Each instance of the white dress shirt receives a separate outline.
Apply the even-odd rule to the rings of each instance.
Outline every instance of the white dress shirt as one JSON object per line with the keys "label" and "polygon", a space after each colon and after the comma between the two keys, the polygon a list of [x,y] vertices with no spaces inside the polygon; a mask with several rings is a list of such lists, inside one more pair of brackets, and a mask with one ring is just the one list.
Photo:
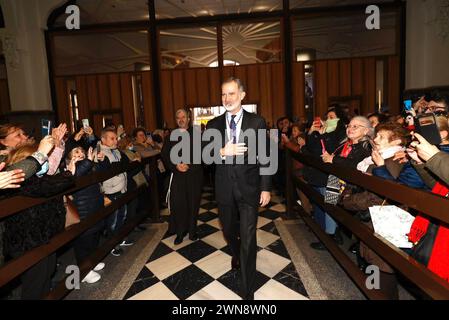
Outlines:
{"label": "white dress shirt", "polygon": [[[236,123],[236,139],[237,143],[239,142],[239,138],[241,129],[243,114],[243,108],[241,108],[239,112],[236,113],[236,116],[234,120]],[[231,113],[230,112],[226,112],[226,129],[227,133],[228,141],[231,141],[232,140],[231,135],[231,130],[230,125],[232,117]]]}

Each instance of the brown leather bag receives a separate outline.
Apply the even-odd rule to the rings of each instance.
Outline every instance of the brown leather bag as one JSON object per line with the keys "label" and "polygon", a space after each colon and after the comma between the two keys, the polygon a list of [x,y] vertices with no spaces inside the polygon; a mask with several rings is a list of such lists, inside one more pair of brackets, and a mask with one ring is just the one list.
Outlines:
{"label": "brown leather bag", "polygon": [[64,201],[66,209],[66,218],[65,227],[66,229],[75,224],[76,224],[80,223],[80,219],[78,211],[72,200],[68,197],[64,195]]}

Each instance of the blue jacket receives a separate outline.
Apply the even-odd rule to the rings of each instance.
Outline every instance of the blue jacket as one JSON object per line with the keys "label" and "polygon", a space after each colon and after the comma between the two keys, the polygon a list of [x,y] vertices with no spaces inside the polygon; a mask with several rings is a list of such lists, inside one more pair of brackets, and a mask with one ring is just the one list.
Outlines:
{"label": "blue jacket", "polygon": [[416,170],[407,162],[403,167],[397,179],[394,178],[387,169],[385,165],[383,166],[377,167],[373,169],[373,175],[389,180],[395,181],[403,184],[413,188],[421,189],[430,190],[425,184]]}

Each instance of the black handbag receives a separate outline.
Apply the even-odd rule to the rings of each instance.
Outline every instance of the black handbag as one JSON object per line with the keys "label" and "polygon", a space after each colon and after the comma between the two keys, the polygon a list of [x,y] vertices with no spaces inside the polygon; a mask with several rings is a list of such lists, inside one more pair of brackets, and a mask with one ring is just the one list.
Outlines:
{"label": "black handbag", "polygon": [[325,194],[324,197],[324,202],[329,204],[336,205],[339,201],[341,195],[344,189],[345,183],[337,177],[333,175],[330,174],[328,177]]}
{"label": "black handbag", "polygon": [[426,266],[428,265],[430,259],[434,244],[439,228],[439,226],[435,224],[430,222],[426,232],[421,238],[415,246],[413,247],[410,255],[417,261]]}

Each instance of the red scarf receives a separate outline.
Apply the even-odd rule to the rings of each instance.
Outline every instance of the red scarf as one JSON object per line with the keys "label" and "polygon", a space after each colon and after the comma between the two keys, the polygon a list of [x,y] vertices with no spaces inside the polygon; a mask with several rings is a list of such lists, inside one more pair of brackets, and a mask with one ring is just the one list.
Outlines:
{"label": "red scarf", "polygon": [[341,157],[346,158],[347,158],[350,153],[352,150],[352,143],[350,143],[349,141],[345,143],[342,150],[340,154]]}
{"label": "red scarf", "polygon": [[[440,225],[436,237],[427,268],[436,274],[449,282],[449,229]],[[417,243],[427,231],[429,224],[429,220],[420,215],[418,215],[412,224],[410,232],[408,236],[410,241],[413,243]],[[444,185],[437,182],[432,191],[432,193],[448,197],[449,188]]]}

